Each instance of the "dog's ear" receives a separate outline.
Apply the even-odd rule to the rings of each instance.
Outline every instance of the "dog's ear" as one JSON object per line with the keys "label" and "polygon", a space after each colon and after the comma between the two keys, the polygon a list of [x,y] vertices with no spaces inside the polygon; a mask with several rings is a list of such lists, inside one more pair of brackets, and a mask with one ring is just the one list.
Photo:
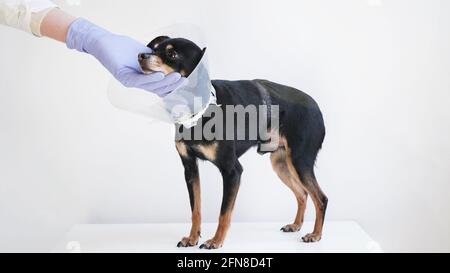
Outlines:
{"label": "dog's ear", "polygon": [[166,40],[170,39],[170,37],[166,36],[159,36],[155,38],[146,46],[153,50],[155,50],[159,44]]}
{"label": "dog's ear", "polygon": [[207,48],[207,47],[204,47],[202,50],[202,58],[205,53]]}

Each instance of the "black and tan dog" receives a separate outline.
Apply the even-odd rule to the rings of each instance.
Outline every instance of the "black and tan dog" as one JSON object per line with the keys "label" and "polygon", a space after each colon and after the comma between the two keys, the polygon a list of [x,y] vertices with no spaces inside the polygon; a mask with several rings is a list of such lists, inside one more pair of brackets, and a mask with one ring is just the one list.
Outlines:
{"label": "black and tan dog", "polygon": [[[321,239],[323,223],[328,199],[322,191],[319,186],[314,173],[314,166],[317,154],[321,147],[325,134],[325,129],[322,114],[316,102],[308,95],[296,89],[264,80],[235,81],[213,80],[212,83],[216,91],[218,105],[212,105],[208,108],[240,105],[244,106],[267,104],[269,100],[271,105],[279,105],[279,127],[276,131],[272,131],[279,139],[278,146],[271,151],[270,157],[273,168],[279,177],[293,192],[297,200],[298,207],[294,222],[281,228],[285,232],[295,232],[300,230],[303,222],[307,196],[311,197],[315,207],[316,215],[314,230],[301,238],[305,242],[315,242]],[[223,197],[218,227],[213,238],[203,243],[200,248],[213,249],[221,247],[223,243],[230,224],[231,216],[238,190],[243,169],[239,161],[239,157],[252,147],[262,145],[260,140],[207,140],[203,138],[199,140],[176,140],[176,148],[180,156],[185,169],[185,177],[189,194],[192,213],[192,226],[189,236],[184,238],[178,243],[178,247],[197,246],[200,235],[201,218],[200,199],[200,185],[197,159],[211,161],[220,171],[223,178]],[[160,71],[166,74],[176,71],[187,77],[192,72],[201,59],[204,51],[191,41],[180,38],[170,38],[166,36],[161,36],[156,38],[148,45],[154,52],[140,54],[138,58],[143,71],[149,73],[156,71]],[[189,129],[177,125],[177,131],[192,132],[196,126],[201,126],[210,119],[205,114],[197,125]]]}

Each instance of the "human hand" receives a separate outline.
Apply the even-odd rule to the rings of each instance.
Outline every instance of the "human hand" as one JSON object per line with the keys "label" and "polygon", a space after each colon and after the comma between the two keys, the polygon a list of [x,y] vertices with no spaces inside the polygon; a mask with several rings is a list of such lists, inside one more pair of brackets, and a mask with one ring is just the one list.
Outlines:
{"label": "human hand", "polygon": [[77,18],[70,26],[66,38],[67,47],[73,49],[93,55],[117,80],[127,87],[134,87],[143,89],[154,93],[162,97],[168,94],[181,85],[186,83],[187,79],[183,77],[178,73],[171,73],[166,76],[160,72],[156,72],[149,74],[143,74],[138,61],[138,53],[150,53],[151,49],[137,41],[126,36],[118,35],[112,33],[82,18]]}

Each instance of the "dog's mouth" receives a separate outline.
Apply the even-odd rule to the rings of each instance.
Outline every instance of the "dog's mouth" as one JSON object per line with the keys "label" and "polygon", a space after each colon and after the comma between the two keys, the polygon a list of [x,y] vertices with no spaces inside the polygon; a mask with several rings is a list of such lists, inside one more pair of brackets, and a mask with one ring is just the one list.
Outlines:
{"label": "dog's mouth", "polygon": [[166,75],[170,73],[174,72],[174,69],[164,63],[160,57],[156,55],[149,53],[142,53],[138,55],[138,59],[141,69],[144,74],[150,74],[154,72],[161,72],[165,74]]}

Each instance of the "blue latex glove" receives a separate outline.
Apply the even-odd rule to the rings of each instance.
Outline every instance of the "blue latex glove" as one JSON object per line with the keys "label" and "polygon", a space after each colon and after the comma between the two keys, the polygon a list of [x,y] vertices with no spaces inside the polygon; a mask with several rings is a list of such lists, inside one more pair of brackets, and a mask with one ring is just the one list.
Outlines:
{"label": "blue latex glove", "polygon": [[93,55],[112,75],[126,87],[134,87],[143,89],[157,94],[162,97],[168,94],[179,86],[186,83],[187,79],[183,77],[178,73],[172,73],[165,76],[162,72],[157,72],[149,74],[143,74],[138,61],[138,53],[150,53],[151,49],[131,38],[124,36],[114,34],[82,18],[77,18],[70,26],[66,38],[66,44],[68,48],[73,49]]}

